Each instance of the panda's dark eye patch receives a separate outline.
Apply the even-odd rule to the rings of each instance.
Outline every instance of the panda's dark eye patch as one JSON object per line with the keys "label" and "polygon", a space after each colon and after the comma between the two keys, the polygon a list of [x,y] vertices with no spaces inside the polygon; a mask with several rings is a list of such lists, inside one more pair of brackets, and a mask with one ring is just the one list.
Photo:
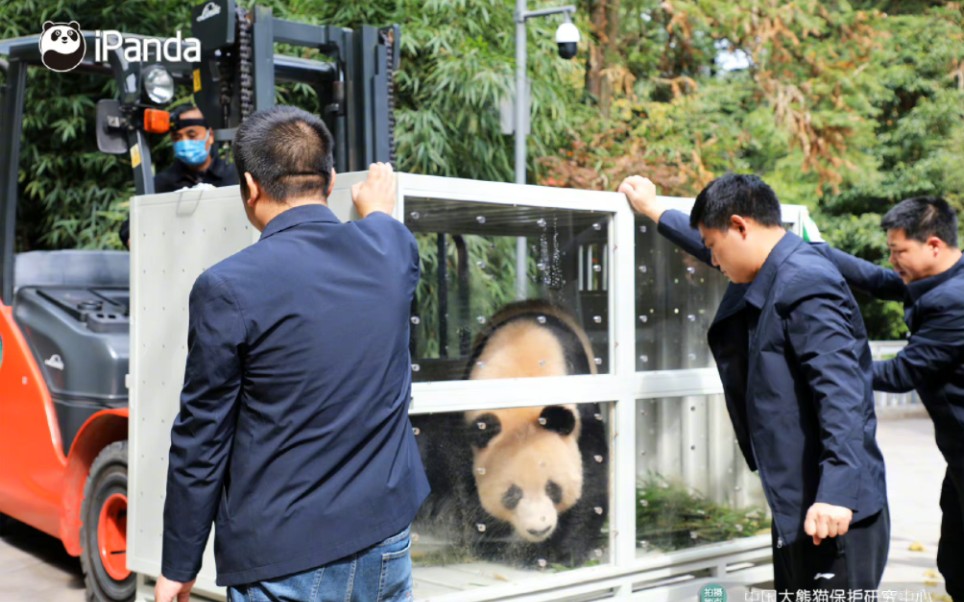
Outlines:
{"label": "panda's dark eye patch", "polygon": [[68,36],[73,40],[77,40],[78,36],[76,32],[72,30],[71,29],[68,33]]}
{"label": "panda's dark eye patch", "polygon": [[504,494],[502,500],[503,505],[508,509],[511,510],[515,509],[523,497],[523,492],[518,486],[513,484]]}
{"label": "panda's dark eye patch", "polygon": [[562,500],[562,490],[560,486],[555,482],[550,480],[546,485],[545,491],[547,495],[554,504],[559,504]]}
{"label": "panda's dark eye patch", "polygon": [[59,29],[54,29],[52,33],[52,37],[55,39],[60,37],[61,33]]}
{"label": "panda's dark eye patch", "polygon": [[570,435],[574,430],[576,423],[576,418],[574,414],[570,409],[560,406],[547,406],[541,411],[539,423],[547,430],[566,436]]}

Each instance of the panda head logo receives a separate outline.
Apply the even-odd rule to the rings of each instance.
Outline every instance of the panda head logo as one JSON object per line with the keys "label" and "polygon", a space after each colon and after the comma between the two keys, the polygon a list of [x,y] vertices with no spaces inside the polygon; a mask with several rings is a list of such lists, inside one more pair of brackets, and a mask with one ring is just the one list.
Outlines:
{"label": "panda head logo", "polygon": [[56,72],[67,72],[77,67],[83,61],[86,51],[86,43],[78,22],[58,23],[48,21],[44,23],[39,43],[43,64],[49,69]]}

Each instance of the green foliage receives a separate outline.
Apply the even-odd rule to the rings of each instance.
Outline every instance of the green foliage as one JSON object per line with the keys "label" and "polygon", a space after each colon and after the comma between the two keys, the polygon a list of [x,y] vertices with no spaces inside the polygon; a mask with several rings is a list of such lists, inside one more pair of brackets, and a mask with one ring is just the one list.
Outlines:
{"label": "green foliage", "polygon": [[680,549],[709,543],[726,541],[770,531],[770,518],[763,508],[748,508],[738,509],[715,503],[682,485],[671,482],[660,476],[653,476],[637,486],[637,501],[636,510],[637,538],[644,547],[654,547],[666,551]]}
{"label": "green foliage", "polygon": [[[505,0],[419,1],[405,0],[400,2],[397,22],[402,25],[402,65],[397,77],[398,104],[396,137],[400,168],[410,172],[501,181],[513,180],[513,140],[500,132],[499,102],[511,97],[514,86],[514,38],[513,3]],[[528,70],[532,88],[532,133],[529,140],[529,156],[545,154],[562,143],[566,132],[557,125],[566,121],[567,106],[575,104],[577,93],[570,84],[577,68],[573,63],[557,60],[553,34],[556,23],[550,19],[535,19],[528,24]]]}
{"label": "green foliage", "polygon": [[964,53],[964,37],[961,33],[963,18],[952,19],[944,11],[934,11],[928,14],[881,18],[881,23],[889,33],[891,42],[880,46],[874,54],[872,71],[878,84],[871,97],[877,118],[876,127],[877,143],[865,150],[877,169],[838,194],[828,196],[823,203],[826,211],[834,214],[871,212],[882,213],[895,202],[907,197],[924,194],[945,195],[960,208],[964,207],[962,188],[947,186],[958,172],[963,147],[952,142],[964,135],[964,74],[960,71]]}
{"label": "green foliage", "polygon": [[[807,205],[827,237],[847,251],[885,266],[886,249],[878,217],[900,199],[922,194],[943,195],[960,210],[964,208],[964,176],[960,167],[964,157],[964,14],[961,3],[917,2],[741,2],[694,0],[622,0],[617,4],[621,20],[614,36],[595,35],[590,42],[587,81],[599,74],[611,82],[611,102],[570,112],[571,141],[540,161],[539,181],[549,185],[612,190],[626,176],[638,172],[653,179],[662,194],[692,196],[711,180],[729,171],[758,173],[774,187],[783,202]],[[861,303],[872,338],[893,338],[905,331],[897,304]],[[727,71],[717,61],[721,48],[740,51],[750,60],[747,68]],[[615,4],[609,0],[589,0],[587,9],[597,20],[594,31],[611,31],[599,8]],[[605,47],[605,61],[599,62],[595,47]]]}

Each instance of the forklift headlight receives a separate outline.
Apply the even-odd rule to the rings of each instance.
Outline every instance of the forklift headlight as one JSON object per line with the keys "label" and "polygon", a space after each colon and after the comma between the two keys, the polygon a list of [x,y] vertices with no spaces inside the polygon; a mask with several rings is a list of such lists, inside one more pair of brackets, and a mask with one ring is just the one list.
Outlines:
{"label": "forklift headlight", "polygon": [[154,65],[147,68],[143,73],[143,85],[144,91],[149,99],[156,104],[166,104],[173,99],[175,84],[173,79],[169,72],[163,67],[159,65]]}

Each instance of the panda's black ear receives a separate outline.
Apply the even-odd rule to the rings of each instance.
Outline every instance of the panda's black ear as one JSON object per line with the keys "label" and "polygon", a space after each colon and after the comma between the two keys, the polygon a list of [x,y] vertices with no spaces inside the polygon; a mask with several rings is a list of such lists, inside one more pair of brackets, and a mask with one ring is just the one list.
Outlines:
{"label": "panda's black ear", "polygon": [[501,423],[496,415],[490,413],[486,413],[477,417],[466,425],[467,436],[471,445],[480,449],[485,448],[492,439],[501,432]]}
{"label": "panda's black ear", "polygon": [[78,31],[80,31],[80,26],[78,22],[76,21],[69,21],[68,26]]}
{"label": "panda's black ear", "polygon": [[576,424],[576,419],[574,414],[570,409],[560,406],[546,406],[541,413],[539,423],[544,428],[564,436],[572,433]]}
{"label": "panda's black ear", "polygon": [[46,32],[47,30],[55,25],[55,23],[51,21],[45,21],[43,25],[43,31]]}

